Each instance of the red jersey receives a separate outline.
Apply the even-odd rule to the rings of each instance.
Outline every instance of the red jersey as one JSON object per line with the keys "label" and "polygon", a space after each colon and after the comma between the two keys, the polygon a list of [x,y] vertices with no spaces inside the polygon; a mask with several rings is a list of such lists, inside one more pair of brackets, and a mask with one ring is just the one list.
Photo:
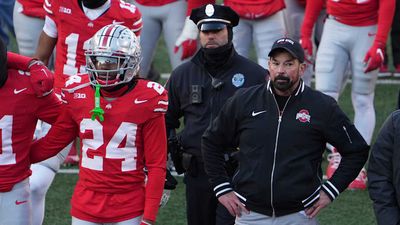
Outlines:
{"label": "red jersey", "polygon": [[55,88],[63,87],[66,77],[80,73],[85,73],[85,65],[86,63],[84,53],[88,46],[90,38],[101,28],[106,25],[113,23],[118,24],[122,24],[128,27],[139,37],[142,26],[141,14],[136,6],[120,0],[111,0],[110,8],[103,14],[95,20],[90,20],[81,9],[77,0],[62,0],[54,1],[48,0],[44,6],[48,15],[56,24],[58,35],[56,50],[55,79]]}
{"label": "red jersey", "polygon": [[285,4],[283,0],[225,0],[224,5],[231,7],[233,10],[237,12],[240,17],[247,19],[253,20],[258,19],[262,19],[272,15],[281,10],[285,8]]}
{"label": "red jersey", "polygon": [[[327,0],[326,5],[328,14],[334,17],[334,19],[344,24],[352,26],[368,26],[377,24],[377,30],[376,34],[370,34],[375,36],[374,42],[384,46],[386,42],[388,33],[391,27],[395,8],[395,1],[393,0]],[[301,37],[311,37],[312,30],[320,12],[324,6],[325,0],[307,0],[305,15],[301,30]],[[331,33],[336,31],[327,31]]]}
{"label": "red jersey", "polygon": [[44,0],[18,0],[18,1],[22,6],[22,14],[26,15],[27,16],[35,17],[44,19],[46,14],[45,9],[44,11],[43,6]]}
{"label": "red jersey", "polygon": [[137,3],[141,5],[148,6],[161,6],[174,2],[178,1],[176,0],[136,0]]}
{"label": "red jersey", "polygon": [[378,18],[379,0],[327,0],[326,6],[327,8],[327,13],[332,16],[337,20],[342,23],[349,25],[356,26],[365,26],[377,24]]}
{"label": "red jersey", "polygon": [[31,175],[29,153],[29,147],[32,141],[35,128],[38,119],[42,120],[48,123],[53,123],[56,119],[60,110],[61,104],[60,100],[53,94],[47,96],[39,99],[31,86],[29,74],[23,71],[8,69],[8,78],[4,86],[0,88],[0,97],[2,100],[2,107],[0,107],[0,144],[1,148],[0,153],[0,192],[6,192],[11,190],[14,185]]}
{"label": "red jersey", "polygon": [[[269,16],[274,14],[279,11],[285,8],[284,0],[224,0],[224,5],[232,8],[240,17],[253,20],[256,19],[262,19]],[[189,15],[193,8],[197,8],[203,5],[208,4],[215,4],[216,0],[188,0],[188,9]]]}
{"label": "red jersey", "polygon": [[[47,154],[52,155],[64,147],[78,135],[82,141],[82,153],[81,157],[79,179],[71,201],[71,215],[81,219],[93,222],[117,222],[133,218],[143,214],[143,218],[155,221],[163,189],[165,178],[166,156],[166,134],[164,116],[168,105],[167,94],[163,87],[157,83],[139,79],[134,89],[122,96],[108,102],[102,96],[99,103],[104,111],[104,121],[91,120],[91,112],[94,107],[94,90],[89,83],[88,74],[72,76],[67,80],[66,85],[70,92],[64,92],[65,109],[62,113],[45,138],[32,145],[32,160],[35,161]],[[145,179],[144,166],[148,171],[148,181],[145,189]],[[63,140],[59,140],[55,137],[63,137]]]}

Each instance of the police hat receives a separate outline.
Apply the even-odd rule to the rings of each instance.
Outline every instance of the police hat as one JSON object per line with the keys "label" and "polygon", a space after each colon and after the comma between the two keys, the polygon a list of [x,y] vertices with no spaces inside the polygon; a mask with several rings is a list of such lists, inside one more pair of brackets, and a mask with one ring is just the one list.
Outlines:
{"label": "police hat", "polygon": [[277,40],[276,40],[273,45],[268,55],[269,56],[273,55],[274,51],[278,49],[283,49],[290,53],[294,58],[296,58],[302,63],[304,62],[305,56],[304,51],[302,47],[299,42],[296,41],[289,38],[281,38]]}
{"label": "police hat", "polygon": [[239,18],[238,14],[229,7],[220,5],[212,4],[208,4],[201,7],[193,9],[191,13],[190,18],[197,26],[199,30],[203,31],[216,30],[220,30],[228,26],[234,27],[238,24]]}

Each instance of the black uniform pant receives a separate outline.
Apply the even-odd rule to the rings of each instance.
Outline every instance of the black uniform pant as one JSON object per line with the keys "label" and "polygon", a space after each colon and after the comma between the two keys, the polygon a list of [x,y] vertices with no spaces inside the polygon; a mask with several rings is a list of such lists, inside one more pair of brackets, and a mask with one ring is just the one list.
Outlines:
{"label": "black uniform pant", "polygon": [[400,23],[397,21],[400,21],[400,0],[395,0],[396,2],[396,7],[391,29],[390,33],[391,41],[391,48],[390,47],[386,48],[384,62],[385,65],[388,65],[388,54],[391,49],[392,52],[393,60],[393,64],[395,67],[399,65],[400,65]]}
{"label": "black uniform pant", "polygon": [[197,170],[196,174],[185,173],[184,181],[186,185],[186,199],[187,221],[187,225],[234,225],[235,217],[231,216],[228,211],[224,206],[219,203],[216,197],[208,180],[209,178],[205,172],[204,168],[202,163],[197,163]]}
{"label": "black uniform pant", "polygon": [[392,48],[393,58],[393,62],[394,66],[400,65],[400,19],[400,0],[396,0],[396,6],[395,13],[392,24],[391,37]]}

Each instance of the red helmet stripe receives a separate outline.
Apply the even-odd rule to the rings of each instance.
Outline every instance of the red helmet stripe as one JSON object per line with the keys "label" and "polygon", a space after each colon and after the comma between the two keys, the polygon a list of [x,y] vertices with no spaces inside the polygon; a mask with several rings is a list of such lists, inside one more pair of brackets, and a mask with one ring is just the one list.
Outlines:
{"label": "red helmet stripe", "polygon": [[100,46],[105,47],[106,47],[110,44],[112,35],[111,35],[116,29],[116,27],[114,26],[109,26],[108,28],[104,30],[101,36],[100,43],[101,43]]}

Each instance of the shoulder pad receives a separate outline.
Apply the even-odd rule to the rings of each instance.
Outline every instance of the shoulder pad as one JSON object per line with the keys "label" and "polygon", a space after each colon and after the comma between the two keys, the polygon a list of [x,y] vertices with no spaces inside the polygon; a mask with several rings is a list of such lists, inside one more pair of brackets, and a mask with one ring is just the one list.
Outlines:
{"label": "shoulder pad", "polygon": [[89,86],[90,84],[89,78],[87,74],[79,74],[71,76],[66,80],[64,88],[61,89],[66,92],[72,93],[76,90]]}
{"label": "shoulder pad", "polygon": [[139,9],[133,4],[120,0],[117,0],[116,2],[119,6],[119,8],[123,11],[128,11],[132,14],[131,15],[138,13],[139,13]]}
{"label": "shoulder pad", "polygon": [[136,34],[134,35],[140,36],[140,32],[142,28],[143,25],[142,16],[139,10],[135,5],[120,0],[115,3],[119,5],[119,9],[118,16],[122,18],[124,21],[124,25],[128,27],[130,29]]}
{"label": "shoulder pad", "polygon": [[136,88],[139,88],[138,93],[139,91],[138,98],[141,99],[145,99],[149,100],[149,105],[152,111],[152,112],[159,113],[164,113],[167,111],[168,105],[168,97],[167,92],[164,87],[160,84],[152,81],[143,80],[139,80]]}

